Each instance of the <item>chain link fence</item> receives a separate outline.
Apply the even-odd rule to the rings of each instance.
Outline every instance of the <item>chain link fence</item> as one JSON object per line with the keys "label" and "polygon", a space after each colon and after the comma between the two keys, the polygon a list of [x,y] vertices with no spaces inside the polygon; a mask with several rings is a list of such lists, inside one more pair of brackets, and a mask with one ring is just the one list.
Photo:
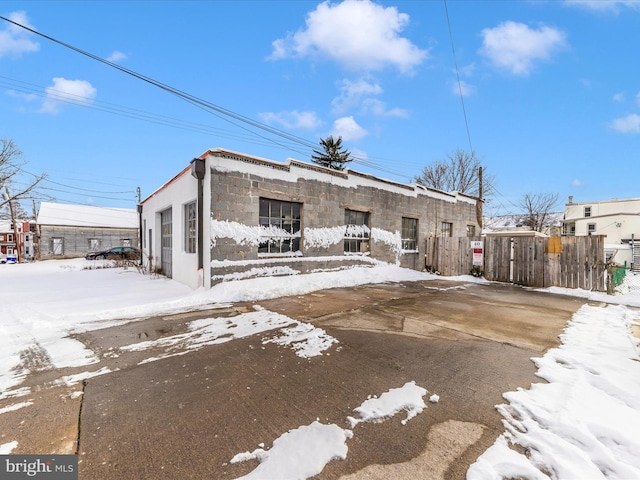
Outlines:
{"label": "chain link fence", "polygon": [[636,293],[640,294],[640,272],[631,270],[624,267],[614,266],[610,266],[608,269],[607,282],[607,293],[612,295],[619,294]]}

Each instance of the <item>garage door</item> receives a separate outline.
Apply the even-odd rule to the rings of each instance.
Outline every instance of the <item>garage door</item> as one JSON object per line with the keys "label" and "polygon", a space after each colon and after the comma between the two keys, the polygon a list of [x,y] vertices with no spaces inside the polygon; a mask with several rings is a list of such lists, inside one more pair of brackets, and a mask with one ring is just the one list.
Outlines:
{"label": "garage door", "polygon": [[172,277],[172,210],[169,208],[161,213],[161,265],[162,273],[168,277]]}

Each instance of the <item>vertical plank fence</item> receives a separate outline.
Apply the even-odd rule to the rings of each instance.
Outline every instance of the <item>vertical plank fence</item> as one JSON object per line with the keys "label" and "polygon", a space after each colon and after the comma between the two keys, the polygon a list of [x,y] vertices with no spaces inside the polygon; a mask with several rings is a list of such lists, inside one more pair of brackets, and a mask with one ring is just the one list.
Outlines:
{"label": "vertical plank fence", "polygon": [[523,237],[493,236],[481,238],[469,238],[434,237],[426,240],[425,267],[431,271],[436,271],[445,276],[465,275],[471,273],[473,266],[473,253],[470,247],[470,241],[481,240],[484,245],[484,255],[483,276],[489,281],[509,282],[525,286],[540,288],[554,286],[599,291],[606,291],[606,267],[604,251],[604,236],[594,236],[540,237]]}

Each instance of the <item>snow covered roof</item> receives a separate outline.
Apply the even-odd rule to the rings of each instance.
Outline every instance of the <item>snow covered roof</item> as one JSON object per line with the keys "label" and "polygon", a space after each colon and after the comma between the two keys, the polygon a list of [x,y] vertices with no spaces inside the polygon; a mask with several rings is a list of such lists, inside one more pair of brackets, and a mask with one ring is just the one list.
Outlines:
{"label": "snow covered roof", "polygon": [[[488,232],[505,231],[509,231],[517,229],[528,229],[528,225],[529,219],[527,214],[517,214],[513,215],[507,215],[488,217],[484,217],[483,222],[483,231]],[[564,212],[550,212],[547,217],[546,226],[557,227],[562,226],[562,221],[564,216]]]}
{"label": "snow covered roof", "polygon": [[219,171],[231,170],[281,180],[295,182],[301,178],[308,179],[335,184],[351,188],[357,188],[361,186],[368,186],[401,194],[414,197],[422,195],[454,203],[461,201],[472,204],[476,204],[477,198],[458,192],[447,192],[416,184],[405,184],[381,178],[368,174],[349,169],[340,171],[289,158],[283,163],[220,148],[206,150],[199,158],[204,159],[210,156],[212,169]]}
{"label": "snow covered roof", "polygon": [[37,217],[37,224],[42,225],[73,226],[84,227],[132,228],[138,228],[139,222],[137,211],[133,209],[100,207],[81,205],[60,204],[48,202],[42,202]]}

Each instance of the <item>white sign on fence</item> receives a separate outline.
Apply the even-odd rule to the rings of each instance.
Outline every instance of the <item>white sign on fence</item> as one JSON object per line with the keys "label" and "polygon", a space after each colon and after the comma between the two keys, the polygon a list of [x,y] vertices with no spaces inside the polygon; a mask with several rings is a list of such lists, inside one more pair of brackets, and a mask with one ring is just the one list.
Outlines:
{"label": "white sign on fence", "polygon": [[471,248],[473,252],[473,266],[483,266],[483,241],[471,241]]}

